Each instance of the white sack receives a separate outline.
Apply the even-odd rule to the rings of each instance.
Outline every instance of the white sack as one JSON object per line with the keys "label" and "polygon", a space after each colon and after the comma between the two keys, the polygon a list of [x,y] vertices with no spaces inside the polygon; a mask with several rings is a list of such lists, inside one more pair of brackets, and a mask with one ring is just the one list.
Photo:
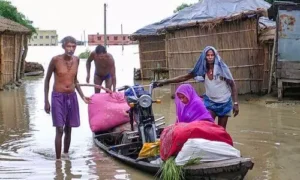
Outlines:
{"label": "white sack", "polygon": [[207,139],[194,138],[196,139],[190,139],[186,142],[181,150],[178,154],[175,160],[177,166],[178,165],[185,165],[189,160],[193,159],[200,158],[200,162],[209,162],[225,160],[236,158],[240,157],[240,151],[228,144],[223,142],[206,140]]}

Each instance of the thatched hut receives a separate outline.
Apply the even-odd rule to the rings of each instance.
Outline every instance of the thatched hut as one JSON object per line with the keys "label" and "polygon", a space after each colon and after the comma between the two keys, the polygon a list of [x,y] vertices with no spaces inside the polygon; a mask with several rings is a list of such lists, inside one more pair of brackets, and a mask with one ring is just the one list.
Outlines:
{"label": "thatched hut", "polygon": [[149,79],[153,78],[153,70],[158,69],[156,68],[161,68],[163,69],[168,67],[167,62],[165,47],[165,34],[158,34],[157,31],[160,28],[164,27],[167,23],[173,16],[162,20],[153,24],[148,25],[138,30],[134,33],[130,35],[130,39],[135,40],[133,41],[138,41],[139,49],[140,66],[141,74],[141,78],[144,79]]}
{"label": "thatched hut", "polygon": [[[172,78],[187,73],[195,64],[202,50],[208,45],[214,46],[219,52],[221,56],[230,68],[237,85],[239,94],[254,93],[258,93],[267,89],[268,84],[267,80],[269,67],[267,61],[269,61],[268,55],[264,51],[264,47],[259,41],[259,18],[265,14],[270,4],[262,0],[203,0],[196,4],[181,11],[169,22],[167,26],[158,31],[166,34],[166,44],[167,58],[169,70],[169,77]],[[198,93],[204,93],[204,86],[200,83],[193,81],[189,82],[197,89]],[[172,95],[179,84],[171,84]]]}
{"label": "thatched hut", "polygon": [[22,72],[24,72],[24,65],[26,52],[23,54],[23,50],[27,43],[28,37],[31,33],[29,29],[15,22],[2,17],[0,17],[0,49],[1,53],[0,60],[0,90],[2,90],[5,85],[17,83],[21,78]]}

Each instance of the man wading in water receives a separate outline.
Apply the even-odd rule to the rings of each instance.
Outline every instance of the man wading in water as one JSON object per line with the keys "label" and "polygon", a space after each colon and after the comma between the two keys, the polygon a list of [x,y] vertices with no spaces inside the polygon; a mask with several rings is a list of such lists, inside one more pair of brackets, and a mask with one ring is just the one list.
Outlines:
{"label": "man wading in water", "polygon": [[85,103],[90,103],[90,98],[84,96],[80,86],[78,86],[77,74],[79,65],[79,58],[74,56],[73,55],[75,51],[76,47],[76,42],[75,38],[68,36],[62,40],[63,45],[62,46],[65,51],[64,54],[53,57],[49,65],[46,76],[45,81],[44,87],[45,103],[45,109],[46,113],[50,114],[50,105],[48,97],[49,89],[49,82],[53,72],[54,74],[54,84],[51,99],[51,112],[52,116],[53,124],[56,128],[55,146],[56,152],[56,158],[59,159],[61,158],[61,149],[62,139],[63,133],[65,133],[64,142],[64,153],[68,154],[71,140],[71,131],[72,127],[80,127],[80,120],[79,107],[76,93],[75,88]]}
{"label": "man wading in water", "polygon": [[231,73],[227,65],[223,61],[215,48],[211,46],[207,46],[204,50],[196,64],[192,70],[188,73],[184,75],[176,77],[171,79],[158,81],[156,82],[158,86],[171,83],[178,83],[183,82],[195,77],[199,81],[204,81],[206,92],[204,96],[204,103],[206,107],[210,112],[213,118],[218,117],[218,124],[226,129],[227,121],[231,114],[232,109],[234,116],[238,116],[239,110],[237,99],[237,91],[235,83]]}
{"label": "man wading in water", "polygon": [[[87,60],[86,64],[87,74],[86,82],[89,83],[90,79],[90,73],[91,63],[94,59],[95,67],[94,80],[94,84],[101,86],[104,80],[105,82],[105,87],[111,90],[116,91],[116,80],[115,65],[114,60],[111,54],[107,53],[106,49],[102,45],[98,45],[95,50],[95,51],[91,53],[91,54]],[[100,89],[99,88],[95,88],[95,93],[100,93]],[[113,89],[111,89],[111,86],[113,86]]]}

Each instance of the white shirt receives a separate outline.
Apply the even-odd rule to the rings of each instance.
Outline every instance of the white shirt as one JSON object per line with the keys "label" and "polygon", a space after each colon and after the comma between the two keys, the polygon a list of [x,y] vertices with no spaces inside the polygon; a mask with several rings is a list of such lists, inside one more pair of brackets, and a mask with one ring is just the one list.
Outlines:
{"label": "white shirt", "polygon": [[214,76],[214,77],[211,81],[205,73],[205,78],[204,83],[206,91],[206,94],[211,101],[218,103],[223,103],[228,102],[228,101],[231,96],[231,89],[226,82],[221,76]]}

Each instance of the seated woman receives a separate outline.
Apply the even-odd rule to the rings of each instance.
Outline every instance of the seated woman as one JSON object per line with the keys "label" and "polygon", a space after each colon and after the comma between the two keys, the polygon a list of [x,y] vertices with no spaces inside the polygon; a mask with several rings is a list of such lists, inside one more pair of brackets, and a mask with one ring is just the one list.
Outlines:
{"label": "seated woman", "polygon": [[194,88],[189,84],[182,84],[177,88],[175,98],[176,110],[177,118],[177,122],[184,122],[188,123],[197,120],[199,121],[204,120],[212,122],[214,122],[214,120],[211,115],[209,111],[206,108],[202,100],[198,95]]}

